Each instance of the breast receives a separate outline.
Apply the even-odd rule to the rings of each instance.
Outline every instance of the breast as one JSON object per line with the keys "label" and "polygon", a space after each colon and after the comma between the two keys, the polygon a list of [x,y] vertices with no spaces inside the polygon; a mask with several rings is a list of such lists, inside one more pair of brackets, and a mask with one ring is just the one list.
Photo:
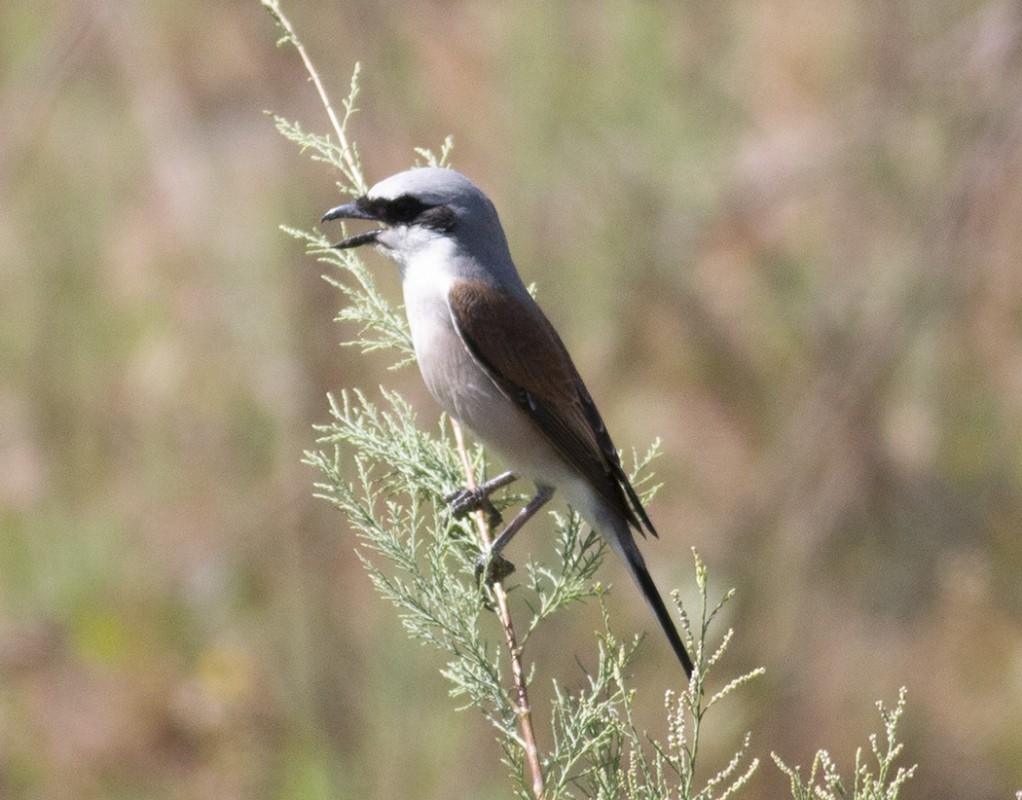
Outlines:
{"label": "breast", "polygon": [[427,386],[443,410],[487,440],[485,422],[495,416],[501,417],[511,405],[489,377],[468,352],[455,329],[445,300],[438,298],[424,299],[420,297],[407,307],[413,342],[420,371]]}
{"label": "breast", "polygon": [[491,395],[497,389],[466,350],[454,327],[446,300],[446,286],[435,286],[435,281],[417,285],[410,275],[404,284],[406,310],[418,364],[425,383],[445,412],[467,424],[474,403],[472,398]]}

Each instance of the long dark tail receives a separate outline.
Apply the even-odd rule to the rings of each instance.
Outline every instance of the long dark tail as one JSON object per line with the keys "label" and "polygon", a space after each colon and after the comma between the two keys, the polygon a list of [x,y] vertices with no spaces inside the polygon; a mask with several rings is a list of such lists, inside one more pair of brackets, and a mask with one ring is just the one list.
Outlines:
{"label": "long dark tail", "polygon": [[619,525],[615,526],[612,534],[616,540],[616,550],[622,555],[630,572],[669,641],[688,678],[692,677],[693,663],[670,614],[645,564],[643,557],[636,544],[632,532],[627,523],[622,519]]}

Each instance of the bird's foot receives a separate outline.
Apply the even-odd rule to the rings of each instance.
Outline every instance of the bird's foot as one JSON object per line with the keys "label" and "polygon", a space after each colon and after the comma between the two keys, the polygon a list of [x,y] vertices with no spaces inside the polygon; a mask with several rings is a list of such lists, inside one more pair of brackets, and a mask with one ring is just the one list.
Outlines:
{"label": "bird's foot", "polygon": [[514,564],[498,554],[486,553],[479,556],[475,568],[475,577],[477,584],[481,584],[484,579],[487,585],[502,581],[516,570]]}
{"label": "bird's foot", "polygon": [[486,512],[490,527],[494,528],[500,525],[502,521],[502,516],[489,498],[489,492],[480,486],[473,488],[462,488],[449,493],[443,498],[455,519],[460,519],[477,510],[482,510]]}

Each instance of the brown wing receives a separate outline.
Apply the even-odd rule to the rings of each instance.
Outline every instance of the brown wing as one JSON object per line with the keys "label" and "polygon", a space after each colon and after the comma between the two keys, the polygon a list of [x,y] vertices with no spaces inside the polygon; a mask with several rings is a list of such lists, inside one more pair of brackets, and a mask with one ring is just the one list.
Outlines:
{"label": "brown wing", "polygon": [[454,324],[466,346],[502,392],[527,414],[544,436],[570,465],[579,470],[611,505],[616,508],[639,530],[657,535],[623,469],[616,450],[596,407],[558,334],[538,306],[531,299],[518,296],[479,281],[459,281],[450,289],[449,300]]}

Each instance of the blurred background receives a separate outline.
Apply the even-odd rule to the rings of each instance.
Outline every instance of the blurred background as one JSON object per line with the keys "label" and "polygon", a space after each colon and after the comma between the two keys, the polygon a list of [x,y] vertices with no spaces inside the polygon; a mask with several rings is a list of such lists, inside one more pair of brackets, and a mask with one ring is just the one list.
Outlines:
{"label": "blurred background", "polygon": [[[824,746],[850,774],[855,750],[879,724],[873,703],[909,687],[904,763],[921,762],[906,797],[1003,799],[1022,787],[1022,10],[1015,0],[623,2],[308,2],[285,6],[339,105],[356,61],[363,63],[362,110],[352,127],[372,182],[411,165],[414,146],[435,147],[453,133],[455,162],[497,202],[519,267],[568,342],[620,448],[663,440],[662,489],[650,511],[663,537],[644,546],[659,584],[692,598],[691,545],[708,561],[713,596],[737,588],[727,621],[738,635],[720,679],[762,664],[768,675],[723,706],[706,742],[709,771],[748,728],[762,766],[745,797],[788,796],[768,752],[805,765]],[[453,711],[436,655],[407,642],[392,609],[373,595],[342,517],[310,494],[317,475],[299,462],[327,415],[326,392],[387,382],[415,401],[425,426],[438,417],[414,370],[386,373],[387,361],[336,346],[353,334],[331,321],[342,299],[279,224],[310,228],[338,198],[334,176],[277,135],[266,108],[324,133],[328,122],[297,58],[256,1],[213,4],[48,0],[0,5],[0,630],[0,798],[429,798],[509,796],[495,742],[477,714]],[[602,578],[621,587],[610,600],[618,632],[650,631],[635,673],[645,723],[662,733],[662,692],[681,676],[620,565],[608,559]],[[590,653],[599,613],[583,608],[531,652],[552,678],[578,684],[573,652]],[[400,298],[391,265],[368,253],[390,297]],[[515,548],[542,548],[542,521]]]}

